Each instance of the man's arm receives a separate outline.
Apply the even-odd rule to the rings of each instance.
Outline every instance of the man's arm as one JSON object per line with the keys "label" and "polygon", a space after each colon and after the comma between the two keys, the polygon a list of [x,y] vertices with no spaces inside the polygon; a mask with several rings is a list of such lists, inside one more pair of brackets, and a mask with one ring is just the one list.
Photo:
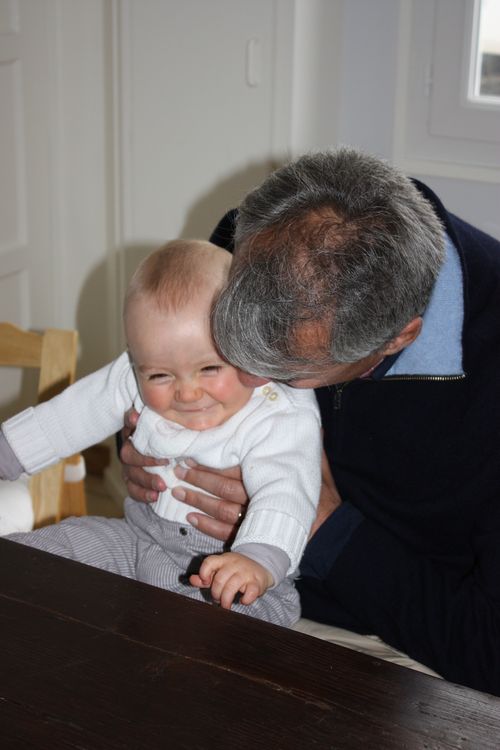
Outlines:
{"label": "man's arm", "polygon": [[[430,667],[447,679],[484,691],[500,694],[500,651],[499,647],[500,615],[500,503],[492,504],[491,512],[474,536],[470,570],[466,576],[459,576],[449,567],[415,552],[382,527],[364,517],[348,503],[343,504],[348,513],[334,513],[311,540],[304,556],[304,564],[307,574],[299,584],[304,616],[348,627],[377,635],[387,643]],[[328,549],[332,556],[328,562]]]}

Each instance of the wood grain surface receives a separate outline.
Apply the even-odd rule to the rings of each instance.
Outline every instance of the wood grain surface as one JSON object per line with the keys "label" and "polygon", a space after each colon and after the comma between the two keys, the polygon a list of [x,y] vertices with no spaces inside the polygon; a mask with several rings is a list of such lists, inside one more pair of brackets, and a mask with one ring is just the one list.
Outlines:
{"label": "wood grain surface", "polygon": [[0,539],[0,627],[2,650],[0,665],[0,746],[3,750],[37,748],[52,750],[71,748],[99,750],[175,748],[289,749],[300,748],[347,750],[380,748],[384,750],[454,748],[476,750],[500,747],[500,699],[489,696],[235,613],[190,600],[141,583]]}

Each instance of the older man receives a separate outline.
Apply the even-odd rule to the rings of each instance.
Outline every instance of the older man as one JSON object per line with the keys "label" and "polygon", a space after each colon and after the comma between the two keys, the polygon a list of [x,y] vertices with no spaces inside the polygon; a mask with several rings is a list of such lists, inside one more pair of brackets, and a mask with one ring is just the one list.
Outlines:
{"label": "older man", "polygon": [[[325,482],[317,523],[301,565],[300,590],[304,617],[375,635],[451,680],[500,695],[500,243],[447,212],[434,194],[377,159],[350,149],[305,156],[275,172],[245,198],[238,211],[234,234],[235,256],[230,279],[213,312],[213,334],[223,355],[241,369],[244,382],[257,384],[270,377],[297,387],[316,387],[323,418],[325,451],[335,484],[325,463]],[[186,476],[201,492],[189,492],[189,502],[210,515],[190,514],[191,522],[213,536],[228,538],[246,500],[245,491],[234,470],[223,477],[203,467],[193,467]],[[138,499],[155,499],[154,484],[136,468],[128,468],[129,492]],[[231,245],[231,214],[217,228],[213,239]],[[122,458],[131,465],[141,460],[127,448]]]}

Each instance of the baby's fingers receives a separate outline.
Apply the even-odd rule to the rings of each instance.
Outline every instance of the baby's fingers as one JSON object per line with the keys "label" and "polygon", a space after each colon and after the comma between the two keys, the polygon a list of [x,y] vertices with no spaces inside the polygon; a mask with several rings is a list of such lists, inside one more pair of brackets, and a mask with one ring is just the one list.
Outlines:
{"label": "baby's fingers", "polygon": [[208,584],[212,582],[214,576],[220,568],[222,564],[220,555],[210,555],[204,559],[199,569],[198,574],[205,584]]}
{"label": "baby's fingers", "polygon": [[191,584],[194,586],[202,588],[207,588],[211,586],[214,575],[217,571],[220,565],[220,556],[209,556],[204,559],[197,574],[192,574],[189,579]]}
{"label": "baby's fingers", "polygon": [[[236,595],[239,592],[242,585],[242,580],[240,574],[233,574],[225,583],[220,594],[220,603],[223,608],[230,609]],[[212,589],[212,595],[216,598],[213,593],[213,586]]]}
{"label": "baby's fingers", "polygon": [[211,584],[211,581],[206,582],[197,574],[193,574],[189,577],[189,581],[192,586],[200,588],[209,588]]}
{"label": "baby's fingers", "polygon": [[244,605],[249,605],[253,603],[257,599],[260,594],[259,588],[256,583],[249,583],[245,588],[244,592],[239,602]]}

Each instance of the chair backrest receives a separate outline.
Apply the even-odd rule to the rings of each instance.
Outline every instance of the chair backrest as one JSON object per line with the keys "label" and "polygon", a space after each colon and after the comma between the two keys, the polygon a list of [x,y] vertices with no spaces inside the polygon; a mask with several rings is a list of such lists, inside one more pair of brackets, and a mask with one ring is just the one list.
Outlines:
{"label": "chair backrest", "polygon": [[[24,330],[7,322],[0,322],[0,366],[10,366],[20,368],[35,368],[39,370],[38,393],[38,402],[45,401],[58,393],[74,381],[76,368],[77,356],[78,334],[73,330],[48,329],[41,333]],[[32,477],[30,483],[35,519],[35,527],[60,520],[62,514],[64,487],[64,461]]]}

